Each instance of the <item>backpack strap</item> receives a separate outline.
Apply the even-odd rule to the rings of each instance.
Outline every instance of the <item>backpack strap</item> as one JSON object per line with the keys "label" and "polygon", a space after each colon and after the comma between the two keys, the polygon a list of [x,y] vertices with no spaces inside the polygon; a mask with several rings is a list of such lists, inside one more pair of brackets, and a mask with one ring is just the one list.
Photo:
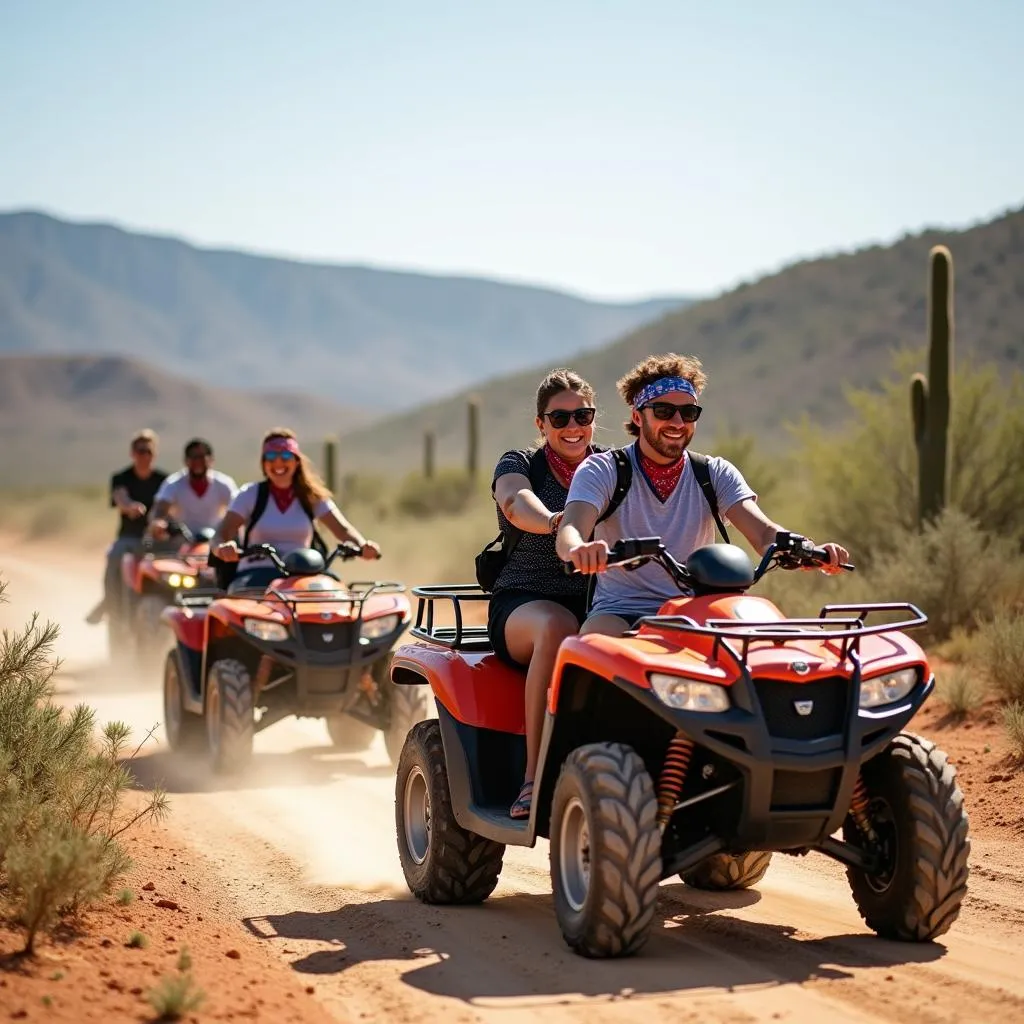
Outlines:
{"label": "backpack strap", "polygon": [[700,486],[719,531],[726,544],[731,543],[729,535],[720,515],[718,506],[717,497],[711,479],[707,456],[701,453],[689,452],[689,459],[694,475]]}
{"label": "backpack strap", "polygon": [[595,523],[600,523],[613,515],[624,499],[632,484],[633,466],[629,453],[628,447],[612,449],[616,472],[616,484],[608,504]]}
{"label": "backpack strap", "polygon": [[245,527],[242,544],[243,551],[249,546],[249,540],[250,532],[265,512],[268,502],[270,493],[269,488],[269,482],[265,479],[258,484],[253,510]]}

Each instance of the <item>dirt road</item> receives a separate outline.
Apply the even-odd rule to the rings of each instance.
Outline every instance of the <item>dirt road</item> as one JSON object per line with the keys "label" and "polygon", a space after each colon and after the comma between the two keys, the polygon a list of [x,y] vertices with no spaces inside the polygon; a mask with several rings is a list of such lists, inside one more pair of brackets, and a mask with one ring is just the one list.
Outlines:
{"label": "dirt road", "polygon": [[[258,736],[253,771],[239,781],[210,780],[200,767],[173,760],[154,740],[133,767],[143,785],[162,782],[170,792],[174,827],[208,866],[204,898],[233,908],[246,925],[298,973],[315,980],[317,999],[343,1020],[611,1024],[622,1021],[873,1022],[1024,1021],[1024,860],[1019,843],[975,839],[971,893],[954,931],[935,944],[916,946],[880,941],[866,930],[855,911],[840,867],[820,857],[777,857],[757,891],[711,895],[666,881],[654,936],[640,956],[625,962],[588,962],[567,952],[551,909],[546,842],[534,850],[507,852],[501,886],[484,906],[471,908],[429,908],[407,898],[394,841],[393,774],[379,741],[366,756],[334,756],[320,722],[285,720]],[[60,678],[69,699],[84,699],[98,708],[101,720],[126,719],[140,735],[161,719],[158,678],[113,679],[104,663],[103,633],[80,622],[97,593],[98,568],[91,559],[69,552],[72,577],[56,572],[54,555],[1,545],[0,566],[16,605],[1,612],[6,625],[34,607],[67,625],[59,646],[68,663]]]}

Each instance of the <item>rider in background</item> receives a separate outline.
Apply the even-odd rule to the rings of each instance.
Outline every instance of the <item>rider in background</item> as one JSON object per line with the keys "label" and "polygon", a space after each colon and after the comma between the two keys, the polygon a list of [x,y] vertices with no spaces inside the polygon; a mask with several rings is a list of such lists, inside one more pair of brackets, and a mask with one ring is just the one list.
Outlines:
{"label": "rider in background", "polygon": [[[326,486],[314,469],[310,459],[302,453],[295,434],[287,428],[275,428],[266,434],[262,442],[261,461],[263,480],[246,483],[236,494],[210,545],[215,558],[228,563],[239,562],[240,554],[246,547],[267,544],[273,546],[282,558],[298,549],[312,547],[319,541],[314,524],[320,522],[341,542],[350,542],[361,548],[361,557],[370,560],[381,557],[379,545],[367,539],[343,516]],[[239,574],[232,583],[235,588],[264,586],[279,575],[278,570],[266,559],[250,555],[238,565]],[[243,527],[245,532],[240,545],[235,538]]]}
{"label": "rider in background", "polygon": [[157,493],[150,517],[148,532],[160,541],[168,536],[168,516],[181,521],[194,536],[204,529],[216,528],[239,489],[233,478],[213,468],[213,449],[209,442],[201,438],[194,438],[187,443],[184,450],[185,467],[167,477]]}
{"label": "rider in background", "polygon": [[596,412],[594,388],[568,368],[554,370],[541,382],[536,395],[536,425],[543,435],[540,449],[506,451],[496,466],[492,485],[500,529],[505,535],[510,524],[521,532],[493,586],[488,613],[488,633],[495,654],[509,665],[526,669],[525,700],[526,766],[523,786],[509,813],[512,818],[529,817],[548,687],[559,646],[564,638],[578,632],[586,613],[587,580],[579,575],[566,575],[555,551],[555,534],[577,468],[597,450],[592,442]]}
{"label": "rider in background", "polygon": [[[658,565],[641,565],[633,571],[606,573],[609,546],[624,538],[659,536],[671,555],[682,562],[696,549],[715,542],[715,520],[687,455],[703,407],[696,403],[708,380],[697,358],[672,354],[648,357],[617,382],[618,391],[632,411],[625,429],[637,439],[626,450],[632,463],[632,484],[615,512],[601,523],[597,521],[609,504],[618,479],[613,453],[596,454],[583,465],[573,478],[557,542],[558,554],[584,574],[598,574],[590,613],[580,632],[619,635],[644,616],[656,614],[665,601],[678,595],[678,589]],[[757,496],[736,467],[722,457],[707,459],[714,496],[725,520],[733,524],[761,556],[783,528],[768,518],[757,503]],[[850,554],[837,544],[825,544],[831,563],[821,571],[837,574]]]}
{"label": "rider in background", "polygon": [[157,493],[167,477],[167,473],[153,465],[158,445],[158,437],[152,429],[143,429],[131,439],[131,465],[114,474],[110,481],[110,505],[119,510],[119,528],[117,537],[107,551],[104,579],[104,596],[87,617],[87,622],[96,625],[117,608],[120,588],[120,566],[123,555],[138,549],[145,534],[148,514],[156,498]]}

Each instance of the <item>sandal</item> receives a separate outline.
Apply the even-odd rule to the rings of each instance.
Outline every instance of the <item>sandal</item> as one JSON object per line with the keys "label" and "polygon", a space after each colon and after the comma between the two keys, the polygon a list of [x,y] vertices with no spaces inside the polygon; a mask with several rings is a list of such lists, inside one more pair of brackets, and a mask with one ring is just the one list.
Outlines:
{"label": "sandal", "polygon": [[523,785],[516,800],[511,807],[509,811],[509,816],[514,819],[523,819],[529,817],[532,803],[532,793],[534,785],[533,780],[527,780]]}

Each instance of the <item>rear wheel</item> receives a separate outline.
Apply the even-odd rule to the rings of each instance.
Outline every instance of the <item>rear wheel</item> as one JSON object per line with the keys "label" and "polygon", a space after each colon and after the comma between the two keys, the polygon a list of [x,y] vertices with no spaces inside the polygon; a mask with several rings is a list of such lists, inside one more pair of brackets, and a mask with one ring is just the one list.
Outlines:
{"label": "rear wheel", "polygon": [[574,951],[588,957],[614,957],[634,954],[646,943],[654,913],[662,871],[661,834],[656,821],[657,805],[653,783],[641,758],[627,744],[599,743],[576,748],[563,765],[554,793],[550,831],[550,861],[556,913],[565,940]]}
{"label": "rear wheel", "polygon": [[184,705],[184,691],[176,652],[172,650],[167,654],[164,667],[163,702],[164,706],[164,724],[168,745],[171,750],[184,752],[200,750],[206,741],[206,729],[202,717],[188,711]]}
{"label": "rear wheel", "polygon": [[722,853],[709,857],[691,870],[681,874],[680,878],[689,885],[702,890],[723,891],[745,889],[754,885],[762,879],[770,864],[772,853],[762,851],[751,851],[735,855]]}
{"label": "rear wheel", "polygon": [[397,764],[401,757],[407,737],[414,726],[427,719],[429,711],[429,691],[427,685],[396,685],[388,679],[389,695],[389,718],[388,725],[384,732],[385,747],[392,764]]}
{"label": "rear wheel", "polygon": [[214,662],[208,674],[204,713],[209,752],[214,770],[223,773],[234,773],[242,770],[251,760],[254,730],[252,687],[249,671],[243,663],[235,659],[221,659]]}
{"label": "rear wheel", "polygon": [[[884,871],[873,876],[854,868],[846,869],[855,902],[866,924],[882,937],[910,941],[929,941],[947,932],[957,917],[967,889],[970,845],[967,814],[954,769],[943,751],[927,740],[911,734],[899,734],[885,750],[863,766],[861,771],[869,800],[868,816],[880,843]],[[851,816],[844,825],[844,839],[863,847],[865,838]]]}
{"label": "rear wheel", "polygon": [[342,713],[329,716],[325,720],[327,729],[333,746],[338,752],[361,752],[368,748],[377,734],[377,729],[346,714]]}
{"label": "rear wheel", "polygon": [[440,726],[436,719],[417,723],[408,734],[398,762],[395,797],[396,829],[401,864],[409,889],[422,902],[430,904],[472,904],[484,901],[496,887],[502,866],[504,846],[462,828],[455,819],[452,809]]}

